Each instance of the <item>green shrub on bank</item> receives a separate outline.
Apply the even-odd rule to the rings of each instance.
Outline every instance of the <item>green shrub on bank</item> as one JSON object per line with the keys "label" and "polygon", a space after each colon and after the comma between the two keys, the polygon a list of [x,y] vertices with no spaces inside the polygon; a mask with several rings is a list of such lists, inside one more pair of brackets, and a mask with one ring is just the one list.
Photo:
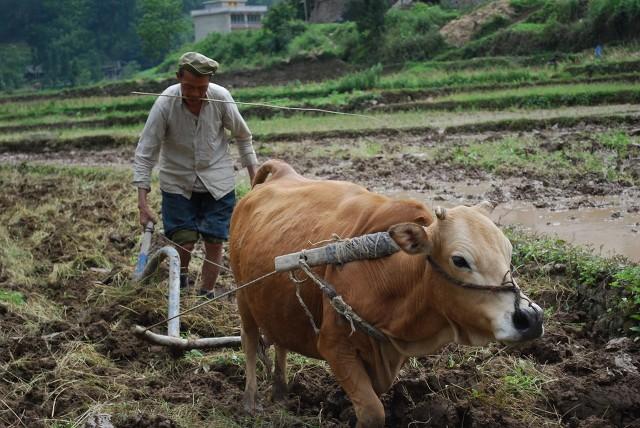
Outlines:
{"label": "green shrub on bank", "polygon": [[305,31],[294,38],[289,44],[287,50],[289,57],[312,56],[325,56],[341,58],[345,57],[357,42],[357,34],[354,22],[349,22],[342,24],[323,24],[309,25]]}
{"label": "green shrub on bank", "polygon": [[347,75],[338,81],[335,87],[336,92],[350,92],[356,90],[369,90],[377,87],[381,77],[382,71],[382,64],[378,64],[363,71]]}
{"label": "green shrub on bank", "polygon": [[640,0],[590,0],[588,10],[588,18],[591,24],[591,28],[597,38],[601,41],[616,39],[638,38],[640,34],[638,27],[640,20]]}
{"label": "green shrub on bank", "polygon": [[618,290],[619,297],[606,300],[606,313],[598,314],[603,316],[622,317],[620,324],[624,334],[630,334],[640,338],[640,266],[622,258],[605,258],[594,255],[591,251],[578,247],[574,247],[561,239],[539,236],[534,239],[516,232],[512,229],[507,229],[507,234],[513,245],[513,264],[524,273],[534,276],[539,275],[548,276],[550,271],[562,272],[562,274],[579,296],[590,295],[589,288],[602,287],[603,289]]}
{"label": "green shrub on bank", "polygon": [[385,15],[385,31],[382,42],[381,56],[384,62],[402,62],[410,60],[419,60],[431,58],[446,48],[446,44],[438,31],[444,24],[458,16],[457,12],[442,9],[438,6],[429,6],[422,3],[415,3],[410,10],[392,9]]}

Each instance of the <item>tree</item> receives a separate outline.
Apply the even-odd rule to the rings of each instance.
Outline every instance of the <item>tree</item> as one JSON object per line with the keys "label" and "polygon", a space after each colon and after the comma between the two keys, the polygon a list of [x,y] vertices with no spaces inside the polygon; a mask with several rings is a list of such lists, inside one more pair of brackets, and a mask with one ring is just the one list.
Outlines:
{"label": "tree", "polygon": [[139,11],[136,30],[141,40],[142,50],[146,60],[145,64],[158,64],[171,49],[176,47],[182,32],[186,31],[186,22],[182,14],[182,2],[177,0],[139,0]]}
{"label": "tree", "polygon": [[298,34],[304,31],[305,25],[302,21],[296,19],[297,15],[297,9],[295,4],[291,1],[282,1],[269,9],[262,22],[265,35],[270,39],[273,52],[278,52],[284,50],[292,39]]}
{"label": "tree", "polygon": [[376,61],[378,57],[384,31],[385,14],[389,7],[387,0],[351,0],[347,5],[347,9],[345,13],[345,18],[355,22],[362,44],[359,56],[366,58],[371,61]]}

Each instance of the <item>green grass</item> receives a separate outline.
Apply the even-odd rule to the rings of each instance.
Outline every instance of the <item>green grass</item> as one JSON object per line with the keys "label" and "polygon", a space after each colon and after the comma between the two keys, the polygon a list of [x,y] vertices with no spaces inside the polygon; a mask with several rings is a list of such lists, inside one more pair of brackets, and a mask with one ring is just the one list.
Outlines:
{"label": "green grass", "polygon": [[23,294],[19,292],[13,291],[8,291],[0,289],[0,302],[5,302],[10,303],[14,305],[22,305],[26,302]]}
{"label": "green grass", "polygon": [[548,266],[562,266],[564,271],[562,280],[576,293],[586,296],[591,295],[590,289],[601,287],[605,289],[618,289],[617,294],[598,304],[606,305],[607,311],[599,316],[617,319],[616,324],[620,329],[618,333],[635,335],[640,338],[640,267],[622,258],[605,258],[595,255],[588,249],[572,246],[560,239],[540,236],[533,237],[519,232],[509,227],[506,232],[514,247],[512,263],[518,268],[518,272],[532,279],[549,277]]}
{"label": "green grass", "polygon": [[[576,124],[580,119],[625,117],[630,114],[638,114],[637,106],[610,106],[566,107],[537,110],[485,111],[448,112],[444,111],[409,111],[393,113],[369,113],[365,117],[336,115],[305,115],[299,114],[288,117],[277,116],[266,119],[248,118],[247,122],[254,136],[257,141],[269,141],[282,136],[287,137],[296,134],[302,136],[314,133],[347,132],[381,132],[402,134],[404,129],[411,129],[415,132],[425,132],[445,128],[466,127],[470,129],[479,126],[500,129],[529,129],[533,127],[549,126],[555,123],[563,123]],[[100,148],[126,146],[135,147],[142,125],[135,124],[109,127],[59,129],[47,131],[30,131],[8,132],[0,134],[0,148],[11,150],[41,151],[45,148],[55,150],[70,148],[91,148],[95,150]],[[269,147],[256,144],[256,150],[262,150],[264,155],[268,157]],[[525,122],[531,122],[528,126]]]}
{"label": "green grass", "polygon": [[[500,174],[544,177],[548,178],[578,176],[587,174],[611,181],[622,181],[634,183],[639,180],[619,169],[618,165],[634,156],[640,154],[633,142],[639,140],[620,132],[613,132],[597,137],[604,150],[589,141],[576,141],[565,147],[554,150],[547,150],[539,146],[539,142],[533,138],[508,137],[491,142],[474,143],[453,148],[446,147],[437,149],[435,154],[437,158],[448,161],[455,165],[465,168],[479,168]],[[634,147],[634,153],[630,154],[629,147]]]}

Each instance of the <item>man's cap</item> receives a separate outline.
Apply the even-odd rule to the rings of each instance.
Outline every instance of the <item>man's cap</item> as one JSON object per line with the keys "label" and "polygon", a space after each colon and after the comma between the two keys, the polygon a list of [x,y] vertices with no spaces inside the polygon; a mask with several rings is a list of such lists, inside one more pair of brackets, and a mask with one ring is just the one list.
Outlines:
{"label": "man's cap", "polygon": [[216,61],[196,52],[187,52],[180,57],[178,64],[178,69],[185,69],[199,75],[214,75],[219,65]]}

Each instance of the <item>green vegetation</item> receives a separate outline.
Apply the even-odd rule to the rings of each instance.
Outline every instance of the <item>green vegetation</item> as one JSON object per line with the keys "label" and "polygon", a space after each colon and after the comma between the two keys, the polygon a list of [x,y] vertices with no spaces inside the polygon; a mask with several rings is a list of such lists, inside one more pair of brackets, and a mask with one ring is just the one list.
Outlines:
{"label": "green vegetation", "polygon": [[[447,23],[461,16],[459,10],[417,3],[409,9],[391,9],[381,0],[351,0],[346,11],[347,22],[338,24],[310,24],[300,20],[299,4],[290,0],[279,3],[271,8],[264,19],[262,30],[225,34],[213,33],[198,43],[187,42],[192,36],[186,13],[197,5],[194,1],[158,0],[120,1],[115,14],[95,0],[83,0],[77,3],[62,3],[45,2],[41,7],[27,2],[7,10],[9,26],[0,32],[0,50],[6,60],[0,68],[0,90],[16,89],[28,83],[17,69],[33,66],[29,81],[46,86],[74,86],[99,81],[110,73],[108,69],[117,63],[119,78],[126,78],[136,74],[141,77],[164,76],[173,71],[179,54],[188,50],[198,50],[220,61],[223,70],[263,68],[293,60],[339,58],[360,68],[379,63],[387,64],[434,59],[464,59],[502,55],[541,55],[563,59],[569,54],[592,49],[598,43],[605,43],[605,56],[609,56],[616,45],[638,41],[634,25],[640,18],[639,0],[591,0],[585,3],[574,0],[515,0],[511,2],[516,16],[497,16],[479,26],[472,35],[473,40],[460,48],[449,46],[440,30]],[[34,31],[26,32],[27,22]],[[62,15],[63,10],[74,11]]]}
{"label": "green vegetation", "polygon": [[548,277],[550,271],[561,269],[562,273],[562,280],[566,281],[569,290],[588,301],[595,288],[602,289],[611,294],[607,301],[607,307],[596,306],[590,310],[595,313],[601,311],[597,316],[614,318],[610,334],[629,333],[640,337],[640,270],[637,264],[632,264],[623,259],[608,259],[593,255],[589,250],[572,246],[562,240],[539,236],[534,239],[526,238],[512,229],[507,233],[514,246],[513,263],[517,268],[518,272],[532,278]]}
{"label": "green vegetation", "polygon": [[534,139],[508,137],[492,142],[475,143],[464,146],[437,149],[435,157],[466,168],[478,168],[504,175],[519,175],[531,178],[536,177],[546,179],[588,175],[614,182],[619,181],[639,184],[640,179],[620,170],[618,165],[640,155],[637,143],[631,143],[637,138],[618,132],[598,136],[597,139],[580,139],[567,146],[549,144],[541,145]]}
{"label": "green vegetation", "polygon": [[0,302],[5,302],[10,303],[14,305],[22,305],[25,303],[24,296],[22,293],[14,291],[6,291],[0,289]]}

